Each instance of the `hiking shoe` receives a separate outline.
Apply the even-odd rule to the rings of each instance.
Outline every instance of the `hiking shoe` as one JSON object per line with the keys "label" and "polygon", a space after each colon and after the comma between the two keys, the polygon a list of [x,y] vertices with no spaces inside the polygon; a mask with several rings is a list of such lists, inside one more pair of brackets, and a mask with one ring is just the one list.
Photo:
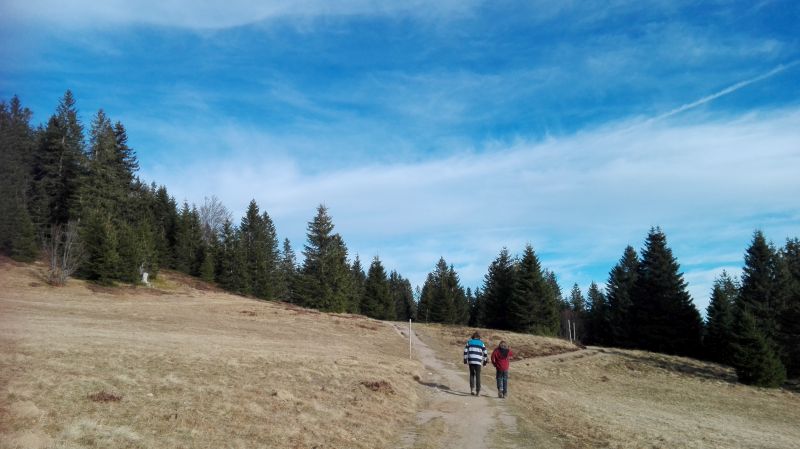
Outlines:
{"label": "hiking shoe", "polygon": [[498,392],[498,396],[499,398],[503,398],[504,396],[502,392]]}
{"label": "hiking shoe", "polygon": [[470,394],[474,396],[475,394],[474,390],[471,390]]}

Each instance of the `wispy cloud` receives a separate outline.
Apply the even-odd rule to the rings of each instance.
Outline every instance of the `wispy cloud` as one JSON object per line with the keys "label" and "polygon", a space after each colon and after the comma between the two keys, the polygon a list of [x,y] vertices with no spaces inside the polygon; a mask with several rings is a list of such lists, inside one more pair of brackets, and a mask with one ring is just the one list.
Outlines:
{"label": "wispy cloud", "polygon": [[728,95],[757,82],[767,79],[787,70],[791,69],[800,64],[800,60],[782,64],[763,74],[734,84],[717,92],[704,97],[676,108],[647,120],[645,123],[650,123],[668,118],[686,111],[708,103],[718,98]]}
{"label": "wispy cloud", "polygon": [[123,24],[134,24],[168,26],[202,29],[216,29],[234,27],[272,19],[291,19],[302,20],[329,17],[364,16],[408,16],[424,18],[444,18],[469,14],[480,1],[471,0],[442,0],[435,2],[416,0],[399,2],[372,0],[349,0],[337,1],[315,0],[274,0],[254,2],[249,0],[242,0],[190,2],[177,0],[156,1],[152,0],[139,1],[111,0],[100,2],[85,0],[71,1],[68,6],[53,0],[5,0],[0,11],[9,19],[50,22],[66,26],[93,27],[104,27]]}
{"label": "wispy cloud", "polygon": [[[650,225],[663,225],[679,257],[687,246],[703,247],[723,223],[738,223],[740,235],[721,244],[725,248],[706,248],[709,259],[691,259],[685,269],[707,271],[716,263],[730,267],[730,254],[743,250],[759,220],[754,214],[766,212],[798,214],[796,199],[800,191],[795,168],[799,166],[800,110],[793,109],[741,116],[728,121],[686,125],[655,124],[620,134],[625,123],[557,139],[518,143],[490,153],[471,152],[417,163],[369,164],[323,173],[306,173],[292,157],[252,156],[258,152],[237,155],[237,129],[207,130],[222,145],[231,144],[232,156],[187,163],[182,176],[166,168],[144,174],[167,183],[174,194],[198,202],[214,192],[240,214],[252,196],[275,218],[279,231],[298,245],[305,240],[304,228],[318,202],[329,205],[338,229],[355,251],[366,257],[380,253],[419,283],[424,279],[419,260],[420,255],[441,256],[465,270],[462,276],[467,285],[479,285],[486,267],[503,245],[515,250],[530,241],[543,256],[545,265],[560,270],[563,282],[586,284],[592,279],[601,283],[626,244],[639,246]],[[768,227],[778,240],[791,235],[792,220]],[[275,145],[275,141],[245,133],[253,145]],[[708,277],[686,277],[704,282],[693,288],[693,294],[708,288]]]}

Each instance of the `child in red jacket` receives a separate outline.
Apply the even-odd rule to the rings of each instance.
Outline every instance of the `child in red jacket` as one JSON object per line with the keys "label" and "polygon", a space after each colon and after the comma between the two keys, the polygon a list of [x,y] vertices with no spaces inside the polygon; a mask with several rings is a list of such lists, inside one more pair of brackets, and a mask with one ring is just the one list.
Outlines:
{"label": "child in red jacket", "polygon": [[508,373],[510,365],[510,360],[514,355],[505,341],[501,341],[498,347],[494,349],[491,355],[491,361],[496,370],[497,389],[499,398],[504,398],[507,396],[508,378]]}

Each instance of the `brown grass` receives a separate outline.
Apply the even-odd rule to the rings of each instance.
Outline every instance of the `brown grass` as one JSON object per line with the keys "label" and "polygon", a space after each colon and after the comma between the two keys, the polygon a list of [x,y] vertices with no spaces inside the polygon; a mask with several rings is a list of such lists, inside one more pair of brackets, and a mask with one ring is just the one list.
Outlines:
{"label": "brown grass", "polygon": [[[788,390],[767,390],[737,384],[735,374],[731,368],[690,359],[638,351],[597,348],[576,351],[566,342],[538,337],[489,331],[481,331],[490,342],[487,346],[491,350],[500,338],[508,341],[512,349],[525,357],[511,362],[508,405],[518,418],[519,436],[510,447],[577,448],[798,448],[800,444],[800,393]],[[417,326],[425,334],[427,343],[447,352],[454,363],[460,363],[460,350],[473,329],[435,326]],[[485,369],[484,383],[494,385],[494,369]]]}
{"label": "brown grass", "polygon": [[413,421],[418,399],[418,363],[408,360],[406,343],[388,325],[358,316],[324,314],[290,306],[241,298],[210,289],[197,290],[185,284],[183,278],[162,272],[154,289],[126,287],[98,289],[76,280],[61,289],[43,285],[39,279],[41,266],[0,263],[0,448],[218,448],[222,447],[319,448],[394,448],[403,429]]}

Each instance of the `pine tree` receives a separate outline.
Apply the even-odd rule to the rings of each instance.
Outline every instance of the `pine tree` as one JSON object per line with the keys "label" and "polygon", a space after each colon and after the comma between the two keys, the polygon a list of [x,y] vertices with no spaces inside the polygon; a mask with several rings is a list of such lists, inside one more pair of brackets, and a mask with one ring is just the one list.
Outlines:
{"label": "pine tree", "polygon": [[31,111],[21,105],[18,97],[14,96],[8,104],[0,101],[0,212],[0,251],[20,261],[33,261],[39,249],[36,238],[36,230],[28,210],[29,200],[30,169],[32,161],[32,154],[35,147],[34,134],[30,126]]}
{"label": "pine tree", "polygon": [[[498,256],[490,265],[486,274],[483,288],[485,309],[484,320],[487,327],[498,329],[510,329],[512,325],[511,313],[510,308],[514,292],[516,279],[514,262],[506,248],[502,248]],[[515,317],[513,324],[518,326],[521,321],[520,317]],[[518,311],[514,312],[530,313],[529,310]]]}
{"label": "pine tree", "polygon": [[664,353],[693,356],[699,354],[701,340],[702,324],[700,316],[688,292],[677,262],[667,244],[665,235],[660,228],[652,228],[647,236],[632,300],[631,313],[634,320],[634,334],[638,346],[643,349]]}
{"label": "pine tree", "polygon": [[332,233],[334,226],[325,206],[321,204],[317,210],[317,215],[308,225],[307,237],[308,241],[304,248],[303,253],[305,257],[302,270],[298,280],[297,297],[300,304],[324,311],[337,312],[343,312],[347,310],[351,303],[353,296],[353,283],[349,265],[347,261],[347,249],[340,235]]}
{"label": "pine tree", "polygon": [[452,323],[457,324],[467,324],[469,317],[469,305],[463,288],[460,284],[459,277],[452,264],[449,266],[446,281],[446,288],[449,295],[451,295],[454,308],[453,309],[453,318]]}
{"label": "pine tree", "polygon": [[731,365],[732,361],[732,354],[731,343],[733,339],[734,311],[734,302],[738,294],[738,288],[733,280],[724,270],[721,275],[715,280],[707,313],[706,334],[704,340],[704,346],[706,357],[719,363]]}
{"label": "pine tree", "polygon": [[284,240],[277,271],[277,280],[275,298],[281,301],[291,302],[293,297],[293,293],[297,275],[297,268],[296,257],[288,238]]}
{"label": "pine tree", "polygon": [[784,368],[768,340],[763,334],[754,317],[749,311],[746,304],[741,303],[736,306],[736,315],[734,321],[732,348],[732,361],[738,377],[739,381],[745,384],[771,388],[778,387],[785,381],[786,373]]}
{"label": "pine tree", "polygon": [[237,230],[230,220],[226,219],[223,223],[217,253],[215,260],[215,278],[218,284],[226,290],[235,292],[240,291],[241,286],[236,272],[237,266],[237,253],[239,250],[239,244],[237,236]]}
{"label": "pine tree", "polygon": [[777,254],[773,246],[768,244],[762,232],[756,230],[751,244],[746,251],[739,300],[752,315],[760,331],[771,344],[775,342],[777,327],[777,314],[785,300],[779,288],[777,259]]}
{"label": "pine tree", "polygon": [[605,296],[596,283],[592,282],[588,290],[587,295],[589,306],[586,319],[587,336],[586,340],[586,344],[606,345],[610,344],[611,338],[610,309]]}
{"label": "pine tree", "polygon": [[416,318],[416,313],[412,287],[409,281],[393,270],[389,276],[389,289],[394,303],[395,313],[395,319],[403,321]]}
{"label": "pine tree", "polygon": [[425,322],[448,323],[461,323],[465,318],[462,313],[460,304],[466,304],[466,297],[459,281],[457,274],[452,266],[449,268],[444,258],[440,258],[434,271],[428,274],[426,281],[422,289],[418,312],[420,320]]}
{"label": "pine tree", "polygon": [[610,272],[606,287],[609,308],[611,337],[610,344],[615,346],[626,347],[632,347],[636,345],[630,332],[633,326],[631,314],[631,307],[634,287],[638,276],[639,258],[633,247],[627,246],[622,257],[618,263]]}
{"label": "pine tree", "polygon": [[214,262],[213,252],[209,246],[202,245],[203,260],[200,266],[199,277],[203,280],[207,282],[214,282],[214,271],[215,267]]}
{"label": "pine tree", "polygon": [[516,267],[514,286],[508,310],[508,316],[510,328],[520,332],[528,332],[547,335],[555,335],[558,324],[557,305],[544,277],[540,263],[531,245],[526,245],[523,255]]}
{"label": "pine tree", "polygon": [[354,299],[348,308],[348,312],[353,313],[363,313],[361,302],[364,297],[365,291],[365,285],[367,278],[361,263],[359,255],[357,253],[350,269],[353,282],[353,287]]}
{"label": "pine tree", "polygon": [[[474,327],[485,327],[485,300],[482,291],[477,287],[475,291],[472,295],[472,299],[470,302],[470,317],[468,323],[469,326]],[[470,291],[468,288],[467,293],[468,302],[470,299]]]}
{"label": "pine tree", "polygon": [[122,174],[116,164],[116,137],[110,120],[101,108],[97,113],[91,124],[90,132],[88,162],[88,175],[79,190],[77,211],[83,215],[94,213],[109,216],[115,221],[124,205],[123,204],[129,189],[129,180],[121,180]]}
{"label": "pine tree", "polygon": [[570,309],[575,312],[579,315],[583,315],[586,311],[586,301],[584,297],[578,284],[574,283],[570,293],[569,301]]}
{"label": "pine tree", "polygon": [[83,128],[78,119],[74,96],[69,89],[60,101],[56,113],[50,119],[46,127],[40,134],[41,138],[35,152],[32,171],[33,179],[32,218],[39,229],[45,230],[52,224],[65,224],[71,219],[81,218],[77,212],[79,208],[79,192],[85,177],[83,169],[84,163],[84,141]]}
{"label": "pine tree", "polygon": [[151,189],[153,195],[152,212],[153,216],[154,238],[154,246],[156,250],[156,257],[160,266],[172,268],[176,268],[175,252],[178,218],[178,212],[176,200],[168,194],[167,189],[163,186],[156,188],[155,183]]}
{"label": "pine tree", "polygon": [[781,254],[782,264],[786,271],[787,285],[787,292],[783,307],[778,314],[777,342],[780,346],[781,359],[786,368],[788,376],[792,378],[800,377],[800,239],[788,239]]}
{"label": "pine tree", "polygon": [[584,340],[585,330],[584,328],[585,324],[586,301],[577,283],[575,283],[571,289],[569,297],[567,301],[567,308],[563,309],[562,316],[567,318],[571,323],[567,326],[572,328],[572,333],[576,339],[582,341]]}
{"label": "pine tree", "polygon": [[391,320],[395,319],[395,306],[390,292],[389,283],[385,270],[381,263],[379,258],[376,256],[370,266],[364,286],[364,291],[362,299],[360,303],[361,309],[361,313],[369,317],[385,320]]}
{"label": "pine tree", "polygon": [[86,258],[80,271],[81,275],[87,279],[105,285],[112,284],[114,280],[119,278],[119,265],[120,259],[118,251],[118,236],[110,218],[97,213],[92,213],[88,217],[83,228],[82,239],[84,243],[86,254]]}

